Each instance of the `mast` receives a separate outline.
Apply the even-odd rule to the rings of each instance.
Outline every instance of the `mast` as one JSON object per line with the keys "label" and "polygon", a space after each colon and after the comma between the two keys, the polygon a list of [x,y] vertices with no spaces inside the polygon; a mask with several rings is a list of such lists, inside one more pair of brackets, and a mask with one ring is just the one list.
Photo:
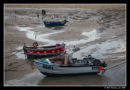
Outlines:
{"label": "mast", "polygon": [[65,54],[65,60],[64,65],[67,66],[72,64],[72,59],[73,53],[67,54],[69,53]]}
{"label": "mast", "polygon": [[72,59],[73,53],[70,53],[68,56],[68,60],[70,63],[71,65],[72,63]]}

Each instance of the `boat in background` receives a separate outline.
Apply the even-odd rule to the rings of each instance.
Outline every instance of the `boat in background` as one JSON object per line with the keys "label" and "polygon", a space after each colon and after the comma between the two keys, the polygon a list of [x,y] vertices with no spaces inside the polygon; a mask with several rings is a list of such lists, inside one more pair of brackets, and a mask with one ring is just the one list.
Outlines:
{"label": "boat in background", "polygon": [[39,59],[37,58],[42,58],[56,56],[62,54],[64,54],[65,50],[65,44],[58,44],[50,46],[44,46],[38,47],[38,44],[39,43],[35,42],[33,43],[33,47],[28,47],[25,45],[23,46],[24,54],[27,55],[27,59],[37,59],[35,58]]}
{"label": "boat in background", "polygon": [[43,21],[43,22],[46,28],[47,27],[54,27],[59,26],[63,26],[69,21],[66,20],[62,20],[64,21]]}

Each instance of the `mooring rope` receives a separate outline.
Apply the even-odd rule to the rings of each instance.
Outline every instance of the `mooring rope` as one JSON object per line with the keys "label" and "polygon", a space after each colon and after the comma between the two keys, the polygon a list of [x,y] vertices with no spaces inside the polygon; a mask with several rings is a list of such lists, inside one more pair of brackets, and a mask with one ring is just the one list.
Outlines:
{"label": "mooring rope", "polygon": [[127,62],[124,61],[120,63],[119,63],[116,65],[106,68],[104,69],[107,70],[108,70],[116,67]]}

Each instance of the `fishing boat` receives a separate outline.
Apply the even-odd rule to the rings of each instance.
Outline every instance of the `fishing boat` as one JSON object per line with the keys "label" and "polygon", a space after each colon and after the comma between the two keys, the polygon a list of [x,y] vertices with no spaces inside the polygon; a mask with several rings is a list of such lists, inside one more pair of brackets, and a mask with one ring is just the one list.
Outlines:
{"label": "fishing boat", "polygon": [[[69,58],[67,59],[60,60],[58,61],[63,63],[61,64],[54,62],[54,60],[48,59],[44,59],[34,60],[34,64],[36,68],[40,69],[39,70],[43,75],[52,76],[59,75],[57,76],[62,75],[71,75],[86,74],[97,74],[104,70],[104,66],[105,67],[108,65],[104,62],[101,62],[100,60],[92,58],[85,58],[81,60],[79,60],[75,58],[71,58],[71,62],[69,59]],[[68,63],[67,64],[64,62],[68,61]]]}
{"label": "fishing boat", "polygon": [[36,42],[34,42],[32,47],[27,47],[25,44],[23,47],[24,53],[27,57],[27,59],[32,59],[39,58],[50,57],[59,55],[64,53],[65,51],[65,44],[58,44],[50,46],[42,46],[38,47],[38,43]]}
{"label": "fishing boat", "polygon": [[46,28],[47,27],[51,27],[60,26],[64,26],[67,22],[67,20],[62,20],[64,21],[43,21],[43,22]]}

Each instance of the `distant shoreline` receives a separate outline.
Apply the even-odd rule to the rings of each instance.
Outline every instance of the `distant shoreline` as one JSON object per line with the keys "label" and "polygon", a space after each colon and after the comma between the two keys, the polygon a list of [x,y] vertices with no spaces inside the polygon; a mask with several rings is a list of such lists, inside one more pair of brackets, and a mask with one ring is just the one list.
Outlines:
{"label": "distant shoreline", "polygon": [[82,8],[97,9],[125,9],[126,5],[127,4],[4,4],[4,7],[7,8]]}

